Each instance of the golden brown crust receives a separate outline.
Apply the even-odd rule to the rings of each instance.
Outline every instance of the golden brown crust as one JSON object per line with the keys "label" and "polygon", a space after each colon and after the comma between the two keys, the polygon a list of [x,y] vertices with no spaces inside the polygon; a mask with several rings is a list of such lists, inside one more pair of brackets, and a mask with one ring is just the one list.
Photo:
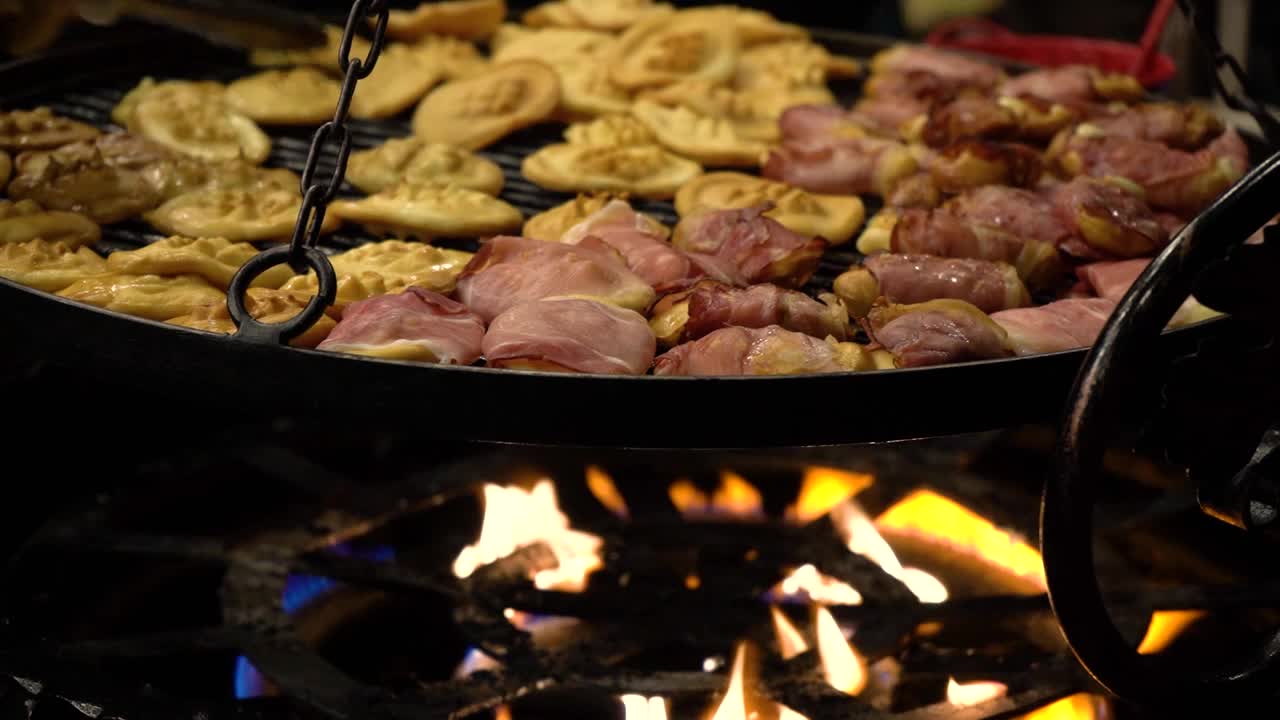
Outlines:
{"label": "golden brown crust", "polygon": [[546,64],[530,60],[520,60],[495,65],[485,72],[466,79],[450,82],[431,92],[419,105],[414,115],[413,126],[415,135],[431,142],[439,142],[474,150],[492,144],[514,131],[544,120],[555,110],[560,98],[559,78]]}
{"label": "golden brown crust", "polygon": [[413,10],[390,10],[386,34],[393,39],[412,41],[431,34],[451,36],[469,40],[479,40],[490,36],[505,18],[507,10],[505,0],[444,0],[422,3]]}
{"label": "golden brown crust", "polygon": [[225,101],[225,88],[217,83],[181,81],[154,82],[151,78],[146,78],[120,101],[113,111],[113,119],[133,132],[174,151],[208,161],[243,160],[252,164],[261,164],[270,153],[271,140],[250,118],[228,106]]}
{"label": "golden brown crust", "polygon": [[340,84],[330,76],[310,66],[287,69],[266,70],[234,81],[226,88],[225,101],[233,109],[260,123],[282,125],[309,125],[322,123],[331,117],[338,100]]}
{"label": "golden brown crust", "polygon": [[379,119],[392,117],[409,109],[445,77],[444,68],[428,54],[402,44],[392,43],[385,47],[379,57],[372,73],[358,84],[351,106],[351,112],[354,117],[365,119]]}
{"label": "golden brown crust", "polygon": [[634,89],[666,85],[682,80],[699,79],[723,83],[732,77],[739,55],[739,39],[732,25],[716,21],[715,16],[691,15],[685,13],[656,12],[623,33],[612,53],[611,78],[621,88]]}
{"label": "golden brown crust", "polygon": [[350,158],[346,178],[355,186],[367,193],[375,193],[401,183],[416,185],[453,185],[495,196],[499,194],[504,184],[503,170],[495,163],[464,149],[437,143],[430,143],[420,138],[392,138],[376,148],[354,153]]}
{"label": "golden brown crust", "polygon": [[663,199],[672,197],[681,186],[702,172],[701,166],[695,162],[675,155],[656,145],[622,146],[591,146],[559,144],[544,147],[523,160],[522,172],[531,181],[545,188],[565,192],[625,192],[639,197]]}
{"label": "golden brown crust", "polygon": [[0,200],[0,244],[23,243],[38,238],[53,242],[62,242],[73,248],[95,243],[101,238],[101,231],[98,225],[88,218],[78,213],[59,211],[46,211],[32,200]]}
{"label": "golden brown crust", "polygon": [[445,294],[452,293],[459,275],[473,257],[472,253],[452,249],[438,248],[422,243],[397,240],[387,240],[363,245],[330,258],[336,272],[340,275],[362,276],[367,272],[375,273],[382,279],[388,293],[398,292],[413,286]]}
{"label": "golden brown crust", "polygon": [[412,45],[414,52],[422,56],[431,68],[438,70],[442,77],[448,80],[453,80],[470,77],[483,72],[489,68],[490,64],[480,53],[474,44],[454,37],[428,35]]}
{"label": "golden brown crust", "polygon": [[[300,313],[311,300],[308,294],[263,288],[250,288],[246,294],[246,309],[251,316],[263,323],[274,324],[285,322]],[[225,301],[196,307],[185,314],[166,320],[170,324],[198,330],[222,334],[233,334],[236,330]],[[288,343],[295,347],[314,348],[324,340],[336,325],[335,320],[327,315],[321,315],[318,321],[301,335]]]}
{"label": "golden brown crust", "polygon": [[824,238],[833,245],[839,245],[851,239],[865,221],[865,207],[859,197],[816,194],[778,182],[742,173],[730,172],[713,172],[697,177],[682,186],[675,197],[675,207],[682,217],[709,210],[746,208],[770,201],[775,207],[765,214],[797,233]]}
{"label": "golden brown crust", "polygon": [[[185,194],[168,201],[143,216],[152,225],[166,234],[193,237],[223,237],[234,241],[287,240],[292,234],[301,205],[301,196],[296,189],[267,188],[256,190],[236,188],[208,188]],[[341,224],[335,215],[327,214],[322,225],[321,233],[332,232]]]}
{"label": "golden brown crust", "polygon": [[[387,293],[386,280],[377,272],[367,271],[339,274],[334,302],[325,312],[335,319],[341,319],[344,309],[352,303]],[[318,291],[318,282],[314,271],[304,275],[295,276],[282,285],[280,289],[287,292],[298,293],[305,296],[315,295]]]}
{"label": "golden brown crust", "polygon": [[59,296],[125,314],[159,321],[163,321],[193,312],[196,308],[226,302],[225,293],[198,276],[188,275],[173,277],[146,275],[106,274],[78,280],[57,293]]}
{"label": "golden brown crust", "polygon": [[11,177],[12,173],[12,161],[11,157],[7,152],[0,150],[0,192],[3,192]]}
{"label": "golden brown crust", "polygon": [[[259,253],[255,247],[245,242],[235,242],[219,237],[200,238],[172,236],[154,242],[136,250],[112,252],[107,258],[107,267],[114,273],[133,275],[196,275],[225,290],[229,285],[232,278],[242,265]],[[280,265],[269,269],[257,277],[251,284],[255,287],[277,288],[291,276],[292,272],[287,265]]]}
{"label": "golden brown crust", "polygon": [[48,292],[57,292],[82,279],[104,274],[108,272],[105,262],[102,257],[86,247],[74,247],[65,243],[36,239],[22,243],[0,244],[0,276],[29,287]]}
{"label": "golden brown crust", "polygon": [[614,146],[631,145],[649,145],[657,142],[657,138],[649,126],[638,117],[631,115],[616,114],[603,116],[591,121],[572,123],[563,134],[566,143],[581,145]]}
{"label": "golden brown crust", "polygon": [[857,59],[832,54],[820,45],[807,40],[794,40],[765,44],[744,50],[738,62],[733,81],[734,87],[739,90],[774,89],[824,86],[831,77],[845,78],[857,76],[862,71]]}
{"label": "golden brown crust", "polygon": [[493,235],[515,230],[523,221],[522,212],[504,201],[476,191],[454,186],[400,184],[359,200],[339,200],[331,204],[329,211],[345,220],[362,224],[378,232],[387,232],[404,237],[432,238],[437,237],[460,237]]}
{"label": "golden brown crust", "polygon": [[55,115],[46,107],[39,107],[32,110],[15,110],[0,113],[0,151],[19,151],[52,149],[68,143],[90,139],[100,134],[99,130],[87,124]]}
{"label": "golden brown crust", "polygon": [[[522,230],[522,236],[554,242],[558,242],[567,230],[581,222],[615,199],[627,200],[626,194],[602,193],[583,194],[529,218],[525,223]],[[664,226],[664,231],[669,232]]]}
{"label": "golden brown crust", "polygon": [[756,167],[768,152],[767,145],[740,136],[733,123],[727,120],[699,114],[683,106],[669,108],[650,101],[640,100],[633,107],[633,113],[653,134],[661,144],[674,152],[703,164],[713,166]]}

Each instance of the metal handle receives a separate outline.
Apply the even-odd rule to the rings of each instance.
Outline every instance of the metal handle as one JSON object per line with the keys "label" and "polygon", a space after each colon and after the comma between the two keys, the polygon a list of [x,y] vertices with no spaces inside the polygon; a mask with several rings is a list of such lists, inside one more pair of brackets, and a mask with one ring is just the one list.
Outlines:
{"label": "metal handle", "polygon": [[1224,701],[1253,701],[1272,696],[1280,682],[1280,632],[1266,639],[1260,647],[1226,666],[1191,674],[1168,668],[1158,656],[1141,656],[1122,637],[1108,611],[1093,567],[1092,514],[1110,422],[1124,401],[1125,383],[1134,377],[1166,324],[1192,290],[1197,274],[1207,265],[1228,255],[1276,214],[1280,188],[1280,157],[1280,153],[1266,160],[1182,230],[1133,285],[1108,322],[1078,375],[1059,441],[1055,473],[1046,481],[1041,508],[1041,541],[1051,603],[1074,654],[1102,686],[1119,697],[1142,705],[1175,708],[1181,713],[1201,704],[1222,713]]}
{"label": "metal handle", "polygon": [[[236,339],[276,344],[286,343],[309,329],[336,299],[336,278],[332,265],[326,256],[316,248],[328,205],[336,197],[342,186],[351,149],[352,137],[346,123],[358,81],[367,77],[374,69],[384,43],[389,14],[388,0],[354,0],[339,47],[339,66],[344,75],[338,102],[332,120],[321,125],[315,132],[301,177],[302,203],[289,245],[271,249],[256,256],[242,266],[232,279],[228,289],[228,311],[237,328]],[[265,270],[287,262],[298,274],[314,269],[319,280],[317,293],[302,312],[285,322],[270,324],[258,322],[246,309],[244,297],[252,281]],[[374,34],[366,58],[349,57],[358,27],[365,25],[374,18]],[[335,171],[326,179],[317,177],[318,162],[329,144],[336,144]]]}

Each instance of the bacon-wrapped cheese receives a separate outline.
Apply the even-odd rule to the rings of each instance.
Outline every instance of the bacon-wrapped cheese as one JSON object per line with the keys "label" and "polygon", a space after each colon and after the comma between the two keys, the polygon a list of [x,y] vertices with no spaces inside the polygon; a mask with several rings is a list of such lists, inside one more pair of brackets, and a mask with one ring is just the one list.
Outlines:
{"label": "bacon-wrapped cheese", "polygon": [[784,141],[782,145],[770,151],[761,172],[766,177],[814,192],[837,194],[873,194],[884,196],[890,193],[898,181],[914,173],[918,167],[917,160],[904,143],[877,137],[838,137],[826,136]]}
{"label": "bacon-wrapped cheese", "polygon": [[1068,298],[1040,306],[1007,310],[994,313],[990,318],[1008,334],[1008,346],[1020,356],[1092,346],[1116,305],[1114,301],[1103,298]]}
{"label": "bacon-wrapped cheese", "polygon": [[911,305],[880,305],[872,308],[864,322],[864,326],[873,340],[893,355],[899,367],[917,367],[1004,357],[1011,355],[1006,332],[985,313],[967,302],[951,299],[940,299]]}
{"label": "bacon-wrapped cheese", "polygon": [[1070,65],[1031,71],[1004,81],[998,88],[998,94],[1006,96],[1032,96],[1064,104],[1075,104],[1112,101],[1130,102],[1139,99],[1145,94],[1145,90],[1136,78],[1123,74],[1105,73],[1093,67],[1080,65]]}
{"label": "bacon-wrapped cheese", "polygon": [[653,361],[656,350],[655,338],[644,318],[636,312],[610,304],[581,298],[547,298],[513,306],[494,318],[483,338],[482,347],[487,365],[503,368],[599,374],[638,375],[645,373]]}
{"label": "bacon-wrapped cheese", "polygon": [[1105,108],[1089,116],[1088,124],[1106,135],[1153,141],[1184,150],[1198,150],[1225,131],[1222,122],[1209,110],[1198,104],[1164,102],[1160,103],[1146,103],[1117,109]]}
{"label": "bacon-wrapped cheese", "polygon": [[699,338],[721,328],[733,326],[759,328],[775,325],[819,338],[832,337],[843,341],[848,335],[847,313],[837,298],[827,293],[820,302],[799,291],[784,289],[772,284],[760,284],[745,288],[735,288],[711,281],[702,281],[690,290],[663,298],[655,305],[650,324],[660,342],[667,346]]}
{"label": "bacon-wrapped cheese", "polygon": [[908,255],[887,253],[868,257],[861,267],[855,267],[836,278],[833,289],[847,309],[850,317],[863,318],[878,299],[883,298],[892,304],[915,304],[937,299],[952,299],[963,300],[988,313],[1030,304],[1030,296],[1015,268],[1007,263],[965,258],[949,258],[926,255]]}
{"label": "bacon-wrapped cheese", "polygon": [[738,276],[750,283],[772,282],[789,287],[798,287],[804,284],[813,273],[827,245],[826,240],[804,236],[790,230],[775,220],[762,215],[774,206],[770,202],[747,208],[707,211],[684,218],[675,229],[673,240],[675,246],[689,253],[711,256],[730,265]]}
{"label": "bacon-wrapped cheese", "polygon": [[964,95],[936,102],[898,126],[903,137],[912,142],[923,142],[934,147],[943,147],[962,140],[1009,140],[1043,142],[1052,138],[1055,134],[1080,118],[1083,110],[1029,97],[996,97],[977,95]]}
{"label": "bacon-wrapped cheese", "polygon": [[1049,194],[1059,218],[1074,233],[1060,244],[1062,249],[1072,255],[1083,258],[1130,257],[1152,254],[1167,244],[1170,235],[1160,219],[1140,197],[1140,189],[1129,189],[1121,182],[1109,182],[1082,176],[1050,189]]}
{"label": "bacon-wrapped cheese", "polygon": [[1248,149],[1235,129],[1229,128],[1203,149],[1195,152],[1176,150],[1158,142],[1105,133],[1096,127],[1085,124],[1059,134],[1050,147],[1047,158],[1062,172],[1069,176],[1082,175],[1104,178],[1113,176],[1128,179],[1143,189],[1146,201],[1151,207],[1188,215],[1197,213],[1240,178],[1248,167]]}
{"label": "bacon-wrapped cheese", "polygon": [[[1065,235],[1048,231],[1049,224],[1035,232],[1030,232],[1039,218],[1054,218],[1050,207],[1035,217],[1008,217],[990,214],[967,217],[950,201],[942,207],[931,210],[917,209],[885,210],[873,217],[858,242],[858,250],[868,255],[880,252],[987,260],[1008,263],[1017,269],[1018,274],[1029,287],[1037,288],[1050,284],[1059,274],[1061,263],[1056,243]],[[1027,197],[1038,198],[1035,194],[1027,192]]]}
{"label": "bacon-wrapped cheese", "polygon": [[589,237],[576,244],[564,244],[511,236],[497,236],[486,242],[462,271],[457,282],[457,297],[488,323],[511,306],[547,297],[566,296],[591,298],[641,312],[646,311],[656,297],[650,284],[629,270],[619,254],[601,240]]}
{"label": "bacon-wrapped cheese", "polygon": [[952,82],[989,89],[995,87],[1005,79],[1004,73],[995,65],[964,55],[923,45],[899,44],[877,53],[871,61],[871,68],[874,74],[919,72],[927,73]]}
{"label": "bacon-wrapped cheese", "polygon": [[317,349],[391,359],[465,365],[475,362],[481,356],[481,341],[485,333],[484,321],[464,305],[436,293],[417,287],[410,287],[401,293],[378,296],[354,302],[347,306],[341,319]]}
{"label": "bacon-wrapped cheese", "polygon": [[559,242],[575,245],[590,237],[598,238],[621,255],[629,269],[648,283],[660,294],[684,287],[705,274],[700,266],[666,240],[667,229],[644,214],[636,212],[623,200],[612,200],[599,210],[565,232]]}
{"label": "bacon-wrapped cheese", "polygon": [[673,348],[657,358],[654,367],[655,375],[702,376],[785,375],[871,370],[893,366],[887,354],[850,342],[838,342],[833,339],[819,339],[774,325],[763,328],[725,327],[698,339]]}

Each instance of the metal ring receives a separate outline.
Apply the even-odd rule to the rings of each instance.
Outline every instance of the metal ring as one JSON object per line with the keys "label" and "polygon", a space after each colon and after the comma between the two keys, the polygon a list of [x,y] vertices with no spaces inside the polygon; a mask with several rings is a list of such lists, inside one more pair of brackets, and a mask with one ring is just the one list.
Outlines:
{"label": "metal ring", "polygon": [[318,279],[318,292],[299,314],[281,323],[262,323],[251,316],[244,303],[244,297],[252,281],[268,269],[289,262],[292,254],[290,247],[281,245],[259,253],[242,265],[233,277],[228,289],[227,307],[232,320],[238,328],[234,338],[274,345],[286,344],[312,327],[336,299],[336,274],[329,259],[318,249],[309,247],[302,250],[307,265],[316,272]]}
{"label": "metal ring", "polygon": [[1258,700],[1273,695],[1280,682],[1280,631],[1271,636],[1256,650],[1224,667],[1191,673],[1170,668],[1157,656],[1141,656],[1122,636],[1107,610],[1094,568],[1092,538],[1093,509],[1109,423],[1122,399],[1115,393],[1131,380],[1165,325],[1191,291],[1196,274],[1210,262],[1241,243],[1275,214],[1274,198],[1280,195],[1280,157],[1279,153],[1262,163],[1183,229],[1141,275],[1113,313],[1077,377],[1058,443],[1055,472],[1046,480],[1041,509],[1041,542],[1050,600],[1068,642],[1079,661],[1102,686],[1122,699],[1148,706],[1185,709],[1202,705],[1221,709],[1224,699]]}
{"label": "metal ring", "polygon": [[388,3],[377,0],[356,0],[352,6],[339,47],[339,69],[346,74],[351,63],[350,52],[355,36],[355,29],[360,22],[369,16],[371,9],[378,13],[370,48],[357,73],[358,79],[364,79],[372,73],[383,47],[389,16]]}

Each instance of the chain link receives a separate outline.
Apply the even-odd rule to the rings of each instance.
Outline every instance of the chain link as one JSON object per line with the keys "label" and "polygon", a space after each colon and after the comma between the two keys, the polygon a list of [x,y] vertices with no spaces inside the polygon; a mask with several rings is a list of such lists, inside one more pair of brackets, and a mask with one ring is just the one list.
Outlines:
{"label": "chain link", "polygon": [[[336,198],[343,184],[351,149],[352,137],[346,123],[358,82],[372,74],[384,44],[389,11],[388,0],[354,0],[338,49],[338,61],[343,77],[338,101],[332,120],[320,126],[315,132],[301,176],[300,187],[303,199],[290,244],[289,263],[299,272],[304,262],[305,249],[316,247],[328,205]],[[374,32],[368,52],[363,59],[349,57],[359,28],[371,21],[374,25]],[[321,158],[329,154],[335,155],[333,171],[327,177],[318,171]]]}
{"label": "chain link", "polygon": [[[1209,26],[1200,6],[1191,0],[1178,0],[1179,6],[1204,47],[1212,57],[1214,68],[1212,79],[1216,90],[1226,105],[1232,109],[1248,113],[1254,118],[1273,150],[1280,149],[1280,122],[1266,109],[1265,104],[1257,100],[1248,76],[1240,62],[1222,47],[1216,33]],[[1227,88],[1221,76],[1223,66],[1234,77],[1240,88],[1242,95],[1238,95]]]}

